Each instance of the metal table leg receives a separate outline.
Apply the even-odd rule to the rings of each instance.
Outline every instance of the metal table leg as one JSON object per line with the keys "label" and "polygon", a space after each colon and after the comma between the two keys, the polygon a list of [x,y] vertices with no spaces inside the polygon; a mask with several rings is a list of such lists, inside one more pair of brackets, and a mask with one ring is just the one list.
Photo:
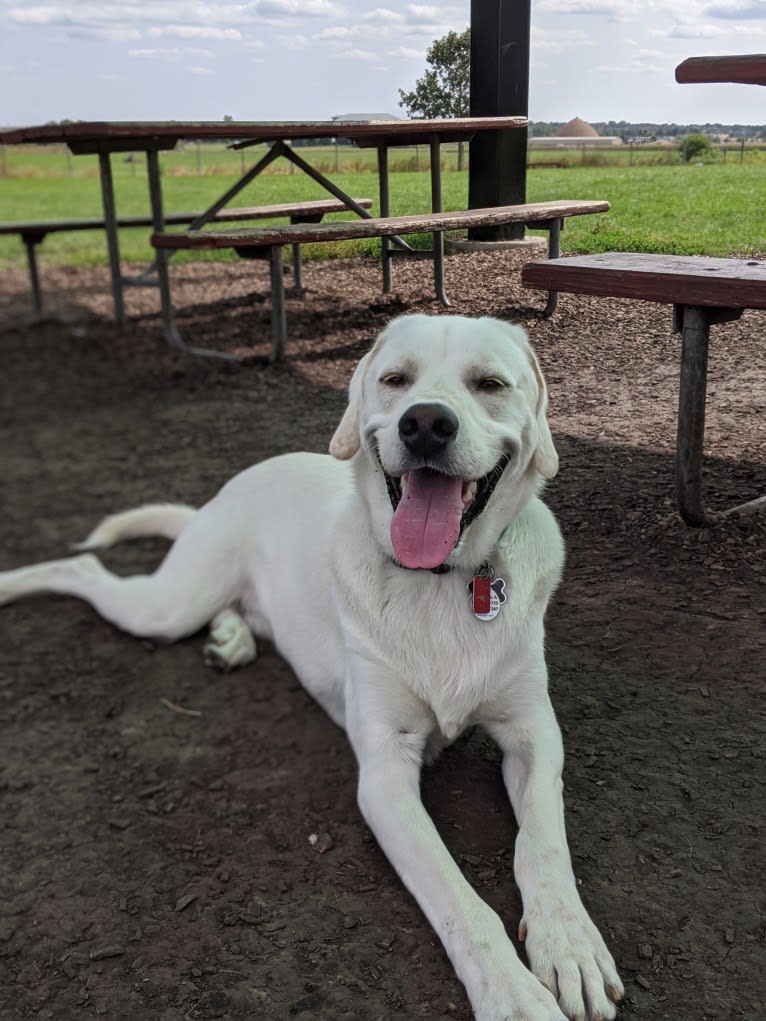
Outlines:
{"label": "metal table leg", "polygon": [[284,272],[282,260],[282,248],[279,244],[269,247],[270,278],[271,288],[271,327],[272,343],[271,362],[277,362],[283,360],[286,340],[286,316],[284,294]]}
{"label": "metal table leg", "polygon": [[[385,217],[390,216],[390,199],[388,173],[388,150],[384,144],[379,144],[377,150],[380,216]],[[391,254],[391,243],[389,238],[384,236],[380,238],[381,244],[381,257],[383,284],[383,293],[390,293],[392,289]]]}
{"label": "metal table leg", "polygon": [[676,470],[676,490],[679,513],[686,523],[693,526],[702,526],[710,521],[710,516],[705,509],[702,488],[702,472],[705,419],[707,371],[710,325],[732,321],[741,317],[742,309],[676,305],[674,309],[674,330],[682,332],[682,348],[680,378],[677,435]]}
{"label": "metal table leg", "polygon": [[[230,188],[216,201],[192,221],[186,229],[191,230],[199,230],[216,217],[217,213],[222,209],[269,165],[282,154],[276,144]],[[157,272],[157,258],[139,274],[134,283],[141,283]],[[169,250],[167,254],[168,261],[172,256],[174,251]]]}
{"label": "metal table leg", "polygon": [[99,157],[99,162],[105,225],[111,276],[115,319],[119,327],[124,328],[125,324],[125,317],[120,264],[118,231],[112,174],[109,153],[100,152]]}
{"label": "metal table leg", "polygon": [[34,234],[36,235],[22,235],[26,250],[34,308],[38,318],[42,318],[42,297],[36,257],[36,247],[43,239],[44,235]]}
{"label": "metal table leg", "polygon": [[[156,266],[161,303],[161,315],[164,335],[170,345],[185,352],[199,356],[224,359],[230,361],[240,361],[236,356],[223,352],[193,347],[186,344],[175,325],[170,288],[167,250],[157,249]],[[147,152],[147,166],[154,233],[163,232],[165,225],[158,151],[150,148]]]}
{"label": "metal table leg", "polygon": [[[549,237],[548,246],[548,259],[555,259],[559,257],[560,253],[560,233],[565,221],[560,220],[551,221],[548,227],[548,233]],[[553,315],[557,307],[559,294],[555,291],[549,291],[546,304],[543,313],[543,317],[547,318]]]}
{"label": "metal table leg", "polygon": [[[435,294],[443,306],[448,307],[452,304],[445,293],[444,270],[444,235],[442,231],[432,233],[432,242]],[[438,134],[430,137],[430,167],[432,202],[432,212],[442,212],[442,200],[440,154],[440,140]]]}
{"label": "metal table leg", "polygon": [[704,308],[696,306],[680,306],[678,310],[682,332],[682,346],[677,433],[676,472],[676,492],[679,511],[684,521],[693,526],[701,526],[707,521],[703,503],[701,476],[705,419],[706,385],[709,338],[709,322]]}

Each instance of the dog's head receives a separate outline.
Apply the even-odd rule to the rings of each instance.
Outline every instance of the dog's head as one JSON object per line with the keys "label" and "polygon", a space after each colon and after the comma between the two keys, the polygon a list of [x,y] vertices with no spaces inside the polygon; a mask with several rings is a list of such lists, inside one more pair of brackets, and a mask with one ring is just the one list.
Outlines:
{"label": "dog's head", "polygon": [[348,406],[331,442],[330,453],[341,460],[354,457],[360,488],[367,501],[375,533],[384,548],[404,567],[433,569],[447,562],[475,566],[485,558],[504,528],[536,491],[542,478],[553,478],[559,465],[546,417],[547,391],[537,360],[522,328],[489,318],[411,315],[393,320],[359,364],[351,381]]}

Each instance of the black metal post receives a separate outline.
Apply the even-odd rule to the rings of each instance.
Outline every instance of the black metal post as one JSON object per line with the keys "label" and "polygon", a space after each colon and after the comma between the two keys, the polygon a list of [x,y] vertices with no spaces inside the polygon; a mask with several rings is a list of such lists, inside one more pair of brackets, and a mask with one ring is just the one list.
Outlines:
{"label": "black metal post", "polygon": [[[531,0],[471,0],[471,43],[470,116],[528,116],[530,25]],[[495,132],[477,132],[470,143],[469,208],[478,208],[524,203],[526,199],[526,170],[527,128]],[[524,225],[520,223],[494,227],[477,227],[469,231],[469,239],[481,241],[500,241],[524,238]]]}

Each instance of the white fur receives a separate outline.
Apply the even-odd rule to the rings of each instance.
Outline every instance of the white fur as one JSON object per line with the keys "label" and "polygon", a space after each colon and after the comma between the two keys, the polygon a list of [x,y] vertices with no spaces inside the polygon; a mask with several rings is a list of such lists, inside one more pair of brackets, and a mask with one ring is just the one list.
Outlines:
{"label": "white fur", "polygon": [[107,548],[121,541],[152,535],[175,540],[194,515],[195,509],[181,505],[171,504],[152,504],[111,515],[101,521],[95,529],[82,542],[74,544],[73,548],[82,551]]}
{"label": "white fur", "polygon": [[[38,591],[66,592],[86,599],[105,617],[130,633],[172,641],[213,621],[207,654],[226,667],[254,659],[253,634],[273,641],[313,696],[347,733],[359,762],[359,803],[365,819],[444,944],[479,1021],[552,1021],[613,1018],[622,987],[612,959],[579,899],[565,837],[561,775],[564,751],[549,698],[543,648],[543,613],[563,567],[563,545],[555,520],[536,495],[542,478],[556,474],[557,458],[545,416],[547,397],[541,371],[521,329],[489,319],[411,316],[393,322],[358,366],[351,383],[349,404],[330,446],[335,457],[297,453],[261,463],[231,480],[214,499],[189,519],[189,509],[150,508],[117,516],[91,534],[89,546],[155,528],[180,534],[155,574],[118,580],[90,554],[0,573],[0,603]],[[418,795],[421,762],[472,724],[483,724],[502,748],[504,778],[519,826],[514,866],[523,901],[522,925],[531,971],[521,963],[498,916],[472,890],[444,846]],[[445,472],[468,480],[481,477],[510,449],[514,454],[484,512],[467,529],[449,558],[450,573],[405,570],[394,563],[390,531],[392,512],[380,464],[393,476],[408,470],[409,456],[398,434],[398,419],[414,403],[439,401],[459,418],[459,432],[448,450]],[[495,621],[479,622],[470,611],[466,582],[487,559],[506,581],[509,597]],[[477,382],[489,376],[503,381],[500,390],[484,390]]]}

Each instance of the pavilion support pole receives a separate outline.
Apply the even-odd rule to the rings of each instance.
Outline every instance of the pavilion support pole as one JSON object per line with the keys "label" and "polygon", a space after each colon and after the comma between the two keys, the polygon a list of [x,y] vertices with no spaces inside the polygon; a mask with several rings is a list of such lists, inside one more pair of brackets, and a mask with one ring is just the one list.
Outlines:
{"label": "pavilion support pole", "polygon": [[[471,117],[528,115],[530,21],[531,0],[471,0],[471,42],[470,113]],[[469,208],[478,208],[525,203],[526,196],[527,128],[492,132],[477,132],[470,143]],[[469,231],[469,239],[476,241],[497,241],[516,240],[524,237],[524,224],[508,224],[500,227],[477,227]]]}

